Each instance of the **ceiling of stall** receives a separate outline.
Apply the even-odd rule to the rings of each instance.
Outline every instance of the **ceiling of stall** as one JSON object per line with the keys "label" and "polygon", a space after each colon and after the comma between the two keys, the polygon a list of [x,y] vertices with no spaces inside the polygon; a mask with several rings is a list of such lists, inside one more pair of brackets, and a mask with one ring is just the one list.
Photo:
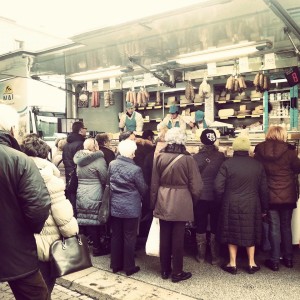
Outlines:
{"label": "ceiling of stall", "polygon": [[[122,24],[88,32],[70,37],[73,48],[54,49],[37,53],[23,53],[23,57],[14,55],[0,57],[0,71],[6,70],[8,72],[17,64],[27,66],[33,75],[41,76],[46,75],[65,75],[68,80],[74,74],[114,66],[120,66],[130,73],[124,73],[125,77],[142,71],[129,72],[131,67],[135,68],[138,64],[150,69],[156,65],[160,74],[168,70],[193,70],[196,66],[189,66],[179,65],[174,62],[179,55],[207,49],[211,47],[220,47],[234,44],[244,41],[256,41],[267,40],[273,43],[273,48],[266,51],[290,57],[295,57],[300,44],[300,2],[296,0],[283,0],[279,1],[263,0],[251,0],[251,6],[248,0],[212,0],[205,3],[192,5],[188,7]],[[280,4],[286,14],[282,16],[278,13],[273,4]],[[29,58],[24,62],[24,55]],[[288,28],[287,34],[283,28]]]}

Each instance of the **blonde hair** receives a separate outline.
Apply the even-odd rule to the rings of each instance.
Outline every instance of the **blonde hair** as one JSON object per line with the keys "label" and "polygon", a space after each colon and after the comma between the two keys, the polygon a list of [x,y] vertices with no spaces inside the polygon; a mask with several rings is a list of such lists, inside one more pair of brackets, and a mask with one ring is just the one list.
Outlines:
{"label": "blonde hair", "polygon": [[266,140],[271,140],[286,141],[287,139],[287,133],[286,129],[281,126],[273,125],[275,126],[271,126],[266,134]]}
{"label": "blonde hair", "polygon": [[93,152],[100,149],[99,148],[97,141],[93,138],[87,138],[84,142],[83,144],[84,150],[88,150]]}

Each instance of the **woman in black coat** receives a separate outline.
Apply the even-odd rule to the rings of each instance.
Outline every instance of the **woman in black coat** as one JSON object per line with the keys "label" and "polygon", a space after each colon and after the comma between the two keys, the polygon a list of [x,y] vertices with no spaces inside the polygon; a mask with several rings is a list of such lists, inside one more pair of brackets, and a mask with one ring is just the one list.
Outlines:
{"label": "woman in black coat", "polygon": [[261,269],[255,262],[254,256],[255,252],[255,245],[261,242],[261,238],[262,216],[266,215],[268,207],[268,192],[266,176],[263,165],[251,157],[249,157],[250,142],[248,138],[244,136],[240,136],[235,139],[232,146],[234,151],[233,157],[224,162],[221,166],[215,181],[215,188],[218,198],[222,201],[219,222],[219,226],[220,242],[228,245],[230,260],[227,265],[222,266],[223,270],[232,274],[237,274],[236,258],[238,246],[246,247],[249,261],[247,270],[250,275]]}

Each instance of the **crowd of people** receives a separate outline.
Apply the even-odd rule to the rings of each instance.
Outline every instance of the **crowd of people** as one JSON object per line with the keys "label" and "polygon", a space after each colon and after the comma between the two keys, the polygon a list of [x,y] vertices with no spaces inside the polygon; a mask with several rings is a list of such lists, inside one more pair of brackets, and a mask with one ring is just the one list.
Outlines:
{"label": "crowd of people", "polygon": [[[128,277],[140,271],[135,262],[137,236],[147,239],[153,215],[160,220],[160,273],[162,280],[171,277],[172,283],[188,279],[193,275],[184,269],[183,263],[186,225],[194,223],[196,251],[195,259],[199,264],[208,259],[212,265],[220,265],[225,272],[238,274],[237,255],[239,246],[246,248],[248,259],[248,273],[253,274],[261,269],[255,260],[255,250],[262,242],[262,225],[265,221],[269,227],[270,256],[265,262],[265,266],[273,271],[279,271],[280,257],[286,268],[293,268],[293,256],[291,222],[293,210],[298,199],[297,176],[300,171],[300,163],[295,146],[288,143],[286,130],[278,125],[270,127],[265,140],[255,146],[254,153],[250,154],[250,140],[245,134],[234,138],[232,146],[234,153],[229,159],[218,149],[216,131],[209,128],[203,129],[199,137],[199,152],[193,155],[187,151],[185,131],[181,127],[177,111],[172,111],[173,117],[165,121],[156,140],[152,131],[146,130],[138,137],[133,130],[121,133],[116,152],[111,148],[109,134],[103,133],[87,138],[87,129],[82,121],[74,122],[70,133],[67,138],[57,141],[57,151],[50,162],[50,147],[36,134],[28,134],[19,145],[13,135],[18,123],[18,114],[8,105],[0,105],[0,162],[1,166],[0,187],[0,254],[0,281],[8,281],[16,299],[49,299],[56,280],[51,275],[49,259],[50,244],[61,236],[68,238],[80,232],[88,237],[93,257],[110,253],[110,267],[113,273],[124,271]],[[100,224],[97,216],[106,183],[110,188],[110,217],[107,225]],[[78,188],[68,194],[64,189],[74,169],[78,179]],[[229,260],[222,265],[220,261],[220,245],[227,245]],[[103,241],[104,236],[109,239],[109,247]]]}

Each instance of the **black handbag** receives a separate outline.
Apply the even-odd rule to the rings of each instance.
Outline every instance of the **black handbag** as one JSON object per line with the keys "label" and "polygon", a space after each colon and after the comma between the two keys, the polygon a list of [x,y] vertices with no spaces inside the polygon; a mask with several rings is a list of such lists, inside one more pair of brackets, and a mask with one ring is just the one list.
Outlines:
{"label": "black handbag", "polygon": [[51,274],[53,278],[59,277],[78,271],[91,267],[92,267],[92,264],[88,244],[87,240],[85,236],[76,234],[76,235],[69,238],[62,238],[53,242],[50,247],[50,254]]}
{"label": "black handbag", "polygon": [[78,179],[76,171],[76,165],[72,171],[71,171],[69,175],[70,177],[67,183],[66,182],[66,186],[65,190],[68,195],[77,192],[78,184]]}
{"label": "black handbag", "polygon": [[106,184],[102,197],[101,202],[98,213],[98,220],[100,223],[100,225],[106,224],[108,221],[110,214],[110,188],[109,184]]}

